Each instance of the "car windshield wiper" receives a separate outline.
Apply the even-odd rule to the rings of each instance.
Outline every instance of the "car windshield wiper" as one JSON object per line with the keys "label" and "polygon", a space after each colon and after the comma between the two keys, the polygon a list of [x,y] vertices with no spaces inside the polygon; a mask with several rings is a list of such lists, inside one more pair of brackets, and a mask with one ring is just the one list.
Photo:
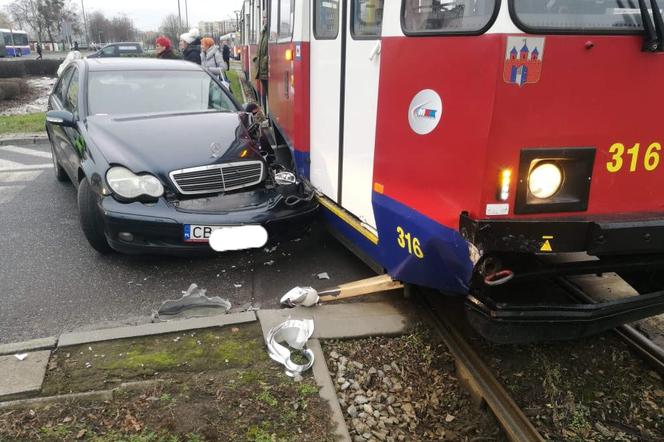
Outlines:
{"label": "car windshield wiper", "polygon": [[[645,0],[639,0],[639,7],[642,19],[644,34],[644,42],[642,47],[642,51],[654,52],[658,50],[661,45],[661,40],[654,28],[653,24],[650,19],[650,15]],[[655,8],[659,12],[659,8]]]}

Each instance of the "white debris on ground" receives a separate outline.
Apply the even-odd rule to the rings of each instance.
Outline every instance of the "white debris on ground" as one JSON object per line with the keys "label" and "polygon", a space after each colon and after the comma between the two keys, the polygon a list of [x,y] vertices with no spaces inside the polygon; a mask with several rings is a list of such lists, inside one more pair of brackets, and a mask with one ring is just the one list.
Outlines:
{"label": "white debris on ground", "polygon": [[48,97],[57,79],[50,77],[34,77],[26,79],[30,89],[27,97],[19,97],[15,99],[3,101],[0,116],[17,115],[27,114],[39,112],[45,112],[47,108]]}

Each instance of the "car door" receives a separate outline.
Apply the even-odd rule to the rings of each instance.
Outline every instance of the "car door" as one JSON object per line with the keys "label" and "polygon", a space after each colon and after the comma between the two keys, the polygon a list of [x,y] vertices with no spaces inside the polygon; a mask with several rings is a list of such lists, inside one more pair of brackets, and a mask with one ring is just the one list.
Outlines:
{"label": "car door", "polygon": [[[78,129],[69,127],[63,127],[66,139],[64,156],[60,158],[63,162],[61,165],[65,168],[74,183],[78,183],[78,170],[81,158],[84,150],[85,144]],[[74,115],[76,121],[79,117],[79,108],[80,72],[78,68],[73,67],[71,78],[64,93],[63,100],[63,108]]]}
{"label": "car door", "polygon": [[[53,154],[57,156],[58,161],[69,175],[69,169],[66,164],[68,153],[71,149],[69,145],[69,138],[64,127],[58,125],[47,123],[47,128],[53,149]],[[65,110],[64,103],[69,83],[76,68],[72,65],[66,69],[55,86],[54,90],[49,99],[48,110]]]}

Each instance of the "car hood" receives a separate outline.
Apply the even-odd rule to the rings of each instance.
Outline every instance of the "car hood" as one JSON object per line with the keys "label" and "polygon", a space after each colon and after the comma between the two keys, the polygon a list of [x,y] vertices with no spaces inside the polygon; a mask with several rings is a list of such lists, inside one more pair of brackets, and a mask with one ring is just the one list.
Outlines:
{"label": "car hood", "polygon": [[253,145],[251,139],[236,113],[206,113],[143,115],[115,117],[98,115],[88,117],[87,122],[88,136],[100,150],[109,164],[125,166],[136,173],[148,172],[160,176],[166,182],[169,171],[237,160],[243,149]]}

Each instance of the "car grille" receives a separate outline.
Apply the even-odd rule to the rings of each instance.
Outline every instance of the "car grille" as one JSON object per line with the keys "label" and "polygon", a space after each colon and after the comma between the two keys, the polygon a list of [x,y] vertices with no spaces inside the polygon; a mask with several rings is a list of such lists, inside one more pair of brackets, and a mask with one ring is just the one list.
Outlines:
{"label": "car grille", "polygon": [[245,161],[241,162],[229,163],[210,165],[178,170],[170,172],[170,177],[180,193],[185,195],[192,194],[214,193],[238,189],[255,185],[261,182],[263,175],[263,162],[259,161]]}

